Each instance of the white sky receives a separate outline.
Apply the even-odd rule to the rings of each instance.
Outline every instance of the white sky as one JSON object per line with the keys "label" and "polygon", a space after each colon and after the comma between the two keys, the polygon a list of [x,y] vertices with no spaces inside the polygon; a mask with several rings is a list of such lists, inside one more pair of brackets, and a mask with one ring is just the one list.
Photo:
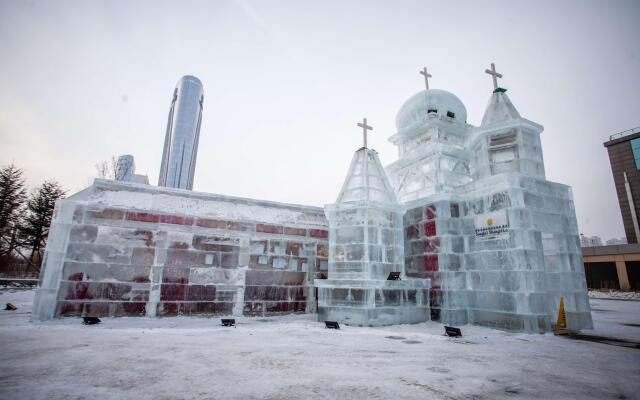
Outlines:
{"label": "white sky", "polygon": [[116,154],[134,154],[138,173],[148,173],[151,183],[157,183],[168,110],[175,82],[184,74],[194,74],[204,83],[205,102],[194,190],[318,206],[335,200],[353,153],[361,144],[361,131],[354,125],[365,115],[374,127],[368,145],[378,150],[385,166],[398,158],[395,149],[386,139],[394,133],[396,112],[407,98],[423,88],[423,77],[417,73],[425,64],[433,75],[431,87],[453,91],[467,106],[469,123],[479,124],[492,89],[491,77],[482,72],[493,61],[505,77],[500,81],[522,116],[545,126],[542,138],[548,180],[572,185],[581,233],[607,238],[624,236],[606,149],[601,145],[611,134],[640,125],[640,1],[435,2],[421,1],[217,1],[213,2],[73,1],[0,1],[0,165],[13,161],[25,170],[30,186],[54,178],[73,193],[85,186],[95,174],[95,163]]}

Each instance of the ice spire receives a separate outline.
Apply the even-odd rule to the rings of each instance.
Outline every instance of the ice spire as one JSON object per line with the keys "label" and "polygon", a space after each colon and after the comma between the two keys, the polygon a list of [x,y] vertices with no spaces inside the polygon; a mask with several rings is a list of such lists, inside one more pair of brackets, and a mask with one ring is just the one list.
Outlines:
{"label": "ice spire", "polygon": [[490,98],[482,120],[481,125],[483,127],[510,120],[522,118],[512,103],[507,94],[498,90],[493,93]]}
{"label": "ice spire", "polygon": [[356,124],[363,129],[364,146],[357,150],[354,155],[346,178],[341,191],[335,204],[347,203],[364,202],[372,201],[386,204],[397,205],[397,199],[390,183],[375,150],[368,149],[366,141],[367,130],[374,129],[366,123],[368,119],[364,118],[362,123]]}

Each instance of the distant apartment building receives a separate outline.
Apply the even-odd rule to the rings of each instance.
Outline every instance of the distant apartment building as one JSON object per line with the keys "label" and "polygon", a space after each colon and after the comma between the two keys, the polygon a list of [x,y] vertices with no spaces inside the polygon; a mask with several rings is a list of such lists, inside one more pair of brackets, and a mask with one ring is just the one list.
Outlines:
{"label": "distant apartment building", "polygon": [[581,247],[589,247],[602,246],[603,244],[602,240],[600,237],[596,236],[589,237],[582,234],[581,233],[580,238]]}
{"label": "distant apartment building", "polygon": [[131,182],[149,185],[149,181],[147,175],[141,175],[135,173],[135,161],[133,155],[126,154],[128,155],[122,155],[118,158],[115,171],[115,181]]}
{"label": "distant apartment building", "polygon": [[606,245],[608,246],[615,245],[622,245],[627,244],[627,242],[626,238],[613,238],[611,239],[606,241]]}

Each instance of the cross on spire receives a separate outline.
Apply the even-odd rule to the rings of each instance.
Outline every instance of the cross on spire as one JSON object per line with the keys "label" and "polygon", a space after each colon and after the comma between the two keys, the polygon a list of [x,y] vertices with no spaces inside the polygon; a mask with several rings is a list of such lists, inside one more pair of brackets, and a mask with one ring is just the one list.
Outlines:
{"label": "cross on spire", "polygon": [[493,82],[494,90],[498,88],[497,79],[497,78],[501,78],[504,76],[496,71],[494,63],[491,63],[491,70],[487,69],[484,72],[492,76]]}
{"label": "cross on spire", "polygon": [[367,148],[367,130],[373,130],[373,127],[367,124],[367,118],[363,118],[363,122],[361,123],[357,123],[357,126],[362,128],[363,130],[363,147],[366,148]]}
{"label": "cross on spire", "polygon": [[424,76],[426,90],[429,90],[429,86],[428,79],[432,77],[432,75],[427,72],[427,68],[425,67],[423,67],[423,68],[419,73]]}

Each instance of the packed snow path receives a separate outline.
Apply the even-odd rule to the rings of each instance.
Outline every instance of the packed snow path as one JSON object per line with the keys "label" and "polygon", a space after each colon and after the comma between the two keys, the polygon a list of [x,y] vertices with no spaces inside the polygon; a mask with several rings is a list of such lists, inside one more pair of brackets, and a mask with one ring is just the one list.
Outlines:
{"label": "packed snow path", "polygon": [[[238,318],[238,328],[222,328],[219,318],[134,318],[104,319],[101,325],[84,327],[76,317],[40,323],[29,322],[33,290],[0,290],[0,304],[10,302],[18,306],[18,311],[0,311],[0,399],[336,399],[340,398],[369,399],[496,399],[500,398],[591,399],[632,399],[640,397],[640,349],[636,349],[544,335],[512,334],[480,327],[462,326],[464,337],[456,339],[444,337],[442,325],[437,323],[371,328],[344,327],[338,331],[326,329],[314,320],[315,315],[300,315],[272,318]],[[640,341],[640,301],[591,300],[595,330],[588,333]]]}

